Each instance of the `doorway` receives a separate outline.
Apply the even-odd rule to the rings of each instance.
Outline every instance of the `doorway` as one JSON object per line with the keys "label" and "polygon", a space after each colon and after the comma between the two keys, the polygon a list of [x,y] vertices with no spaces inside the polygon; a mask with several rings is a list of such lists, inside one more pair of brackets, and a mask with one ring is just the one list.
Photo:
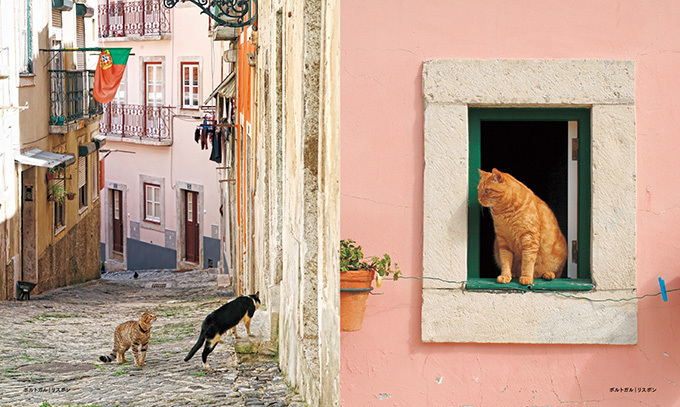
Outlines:
{"label": "doorway", "polygon": [[22,191],[21,214],[21,240],[20,247],[21,253],[20,266],[14,268],[14,278],[15,288],[9,287],[9,292],[14,292],[17,281],[25,281],[34,283],[38,283],[37,250],[37,221],[36,206],[37,192],[36,187],[37,171],[36,167],[31,167],[21,172]]}
{"label": "doorway", "polygon": [[124,253],[123,205],[123,194],[121,190],[111,189],[111,204],[112,240],[112,257],[116,260],[122,261]]}
{"label": "doorway", "polygon": [[186,261],[193,263],[198,263],[200,258],[199,253],[199,238],[198,205],[198,192],[186,190],[184,190],[184,204],[185,212],[184,216],[185,244],[185,251]]}

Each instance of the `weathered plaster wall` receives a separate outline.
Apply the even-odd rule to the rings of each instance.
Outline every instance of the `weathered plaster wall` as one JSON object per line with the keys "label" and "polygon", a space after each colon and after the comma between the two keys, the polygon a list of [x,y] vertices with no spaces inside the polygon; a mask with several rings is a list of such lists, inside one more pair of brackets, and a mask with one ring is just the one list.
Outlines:
{"label": "weathered plaster wall", "polygon": [[264,225],[255,228],[258,234],[256,245],[269,251],[259,256],[259,263],[265,267],[264,279],[269,295],[268,302],[279,316],[280,365],[290,383],[298,388],[311,406],[339,406],[339,300],[337,244],[339,237],[339,53],[339,5],[331,1],[307,0],[261,2],[259,27],[258,76],[257,81],[260,94],[258,136],[265,140],[258,155],[258,167],[265,169],[259,182],[256,201],[265,209],[255,219]]}
{"label": "weathered plaster wall", "polygon": [[37,285],[31,294],[36,294],[64,286],[85,282],[100,277],[100,247],[97,237],[100,231],[100,202],[92,202],[87,211],[77,224],[66,231],[64,236],[47,247],[38,260],[38,272]]}
{"label": "weathered plaster wall", "polygon": [[[6,110],[0,116],[0,300],[15,298],[14,281],[15,266],[18,262],[20,257],[20,220],[21,190],[18,169],[14,162],[14,152],[20,144],[19,111]],[[9,77],[0,80],[0,106],[14,105],[18,107],[18,75],[11,68]],[[0,7],[4,10],[12,10],[1,14],[0,19],[0,37],[6,39],[13,38],[17,23],[14,11],[15,4],[14,0],[0,0]],[[0,61],[10,67],[16,66],[15,54],[9,52],[9,48],[0,52]]]}
{"label": "weathered plaster wall", "polygon": [[[680,198],[672,185],[672,174],[677,170],[678,128],[680,84],[674,79],[680,60],[675,50],[680,47],[677,22],[680,8],[676,3],[658,2],[643,5],[633,1],[575,2],[564,3],[532,1],[522,3],[485,0],[476,2],[431,1],[418,7],[401,8],[385,1],[370,2],[342,1],[341,32],[341,149],[341,235],[359,241],[367,254],[391,253],[407,276],[422,277],[423,223],[424,117],[422,74],[424,61],[435,59],[588,59],[630,60],[635,62],[636,191],[636,294],[659,293],[657,278],[662,276],[671,290],[680,284],[677,278],[680,220]],[[362,331],[341,333],[341,404],[349,406],[396,405],[400,406],[433,405],[511,406],[516,405],[577,405],[620,406],[677,405],[678,391],[680,346],[675,339],[678,330],[679,296],[671,292],[667,303],[657,296],[638,300],[637,345],[547,345],[450,343],[426,344],[421,341],[422,282],[406,279],[397,282],[385,281],[380,296],[370,296]],[[442,314],[442,324],[456,325],[447,307],[432,310]],[[653,392],[619,393],[612,388],[652,388]],[[511,314],[515,309],[498,309]]]}

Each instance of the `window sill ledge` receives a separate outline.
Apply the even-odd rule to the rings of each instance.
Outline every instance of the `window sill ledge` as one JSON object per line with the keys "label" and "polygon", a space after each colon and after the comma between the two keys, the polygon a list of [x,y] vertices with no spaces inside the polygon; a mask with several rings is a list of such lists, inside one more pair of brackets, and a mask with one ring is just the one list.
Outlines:
{"label": "window sill ledge", "polygon": [[511,282],[506,284],[497,283],[496,279],[488,278],[482,278],[478,279],[469,279],[464,287],[468,290],[486,290],[509,291],[520,291],[524,292],[531,291],[590,291],[594,287],[590,280],[586,279],[557,279],[550,281],[539,279],[534,280],[534,283],[528,286],[519,284],[518,279],[514,277]]}

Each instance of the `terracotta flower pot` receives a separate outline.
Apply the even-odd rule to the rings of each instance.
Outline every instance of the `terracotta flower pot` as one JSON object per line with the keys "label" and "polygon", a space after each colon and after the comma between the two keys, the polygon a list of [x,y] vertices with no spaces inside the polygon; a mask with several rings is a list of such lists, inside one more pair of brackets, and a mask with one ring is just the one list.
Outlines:
{"label": "terracotta flower pot", "polygon": [[340,307],[340,313],[341,331],[357,331],[361,329],[365,312],[367,299],[371,290],[375,272],[367,270],[349,270],[351,271],[341,272],[340,291],[341,289],[340,298],[341,302]]}

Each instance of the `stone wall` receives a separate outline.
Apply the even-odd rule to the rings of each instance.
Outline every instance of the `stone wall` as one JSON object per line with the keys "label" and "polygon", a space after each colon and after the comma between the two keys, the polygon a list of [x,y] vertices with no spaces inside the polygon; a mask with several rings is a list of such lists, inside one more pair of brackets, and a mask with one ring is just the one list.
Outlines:
{"label": "stone wall", "polygon": [[100,201],[91,203],[88,210],[74,227],[67,231],[65,236],[49,247],[40,256],[38,262],[38,284],[31,294],[42,293],[60,287],[79,283],[100,278],[101,274],[100,267],[100,245],[99,241],[100,227]]}
{"label": "stone wall", "polygon": [[257,107],[258,135],[265,141],[258,144],[258,179],[255,210],[256,252],[255,267],[258,283],[265,286],[265,303],[272,316],[273,332],[279,331],[280,366],[289,383],[297,388],[311,406],[338,406],[340,401],[339,264],[338,249],[339,235],[339,5],[335,2],[320,0],[273,0],[260,3],[259,40],[256,87],[259,102]]}

